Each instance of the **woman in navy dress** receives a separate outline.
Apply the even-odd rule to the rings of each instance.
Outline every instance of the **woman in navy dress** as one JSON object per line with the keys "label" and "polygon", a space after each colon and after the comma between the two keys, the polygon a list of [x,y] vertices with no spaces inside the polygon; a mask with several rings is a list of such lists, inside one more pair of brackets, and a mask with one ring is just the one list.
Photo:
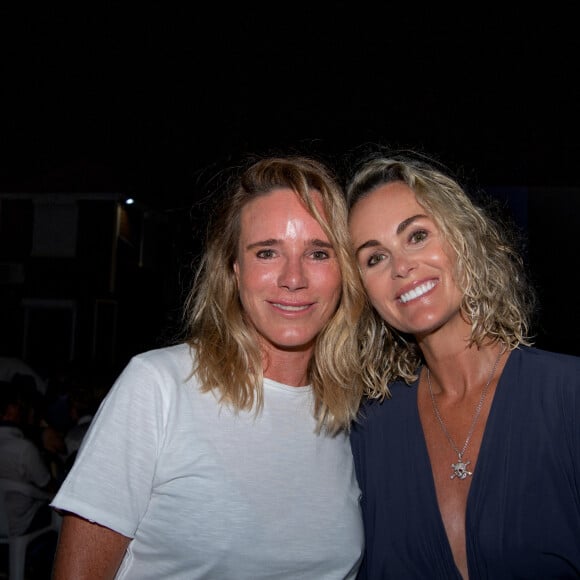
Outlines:
{"label": "woman in navy dress", "polygon": [[359,578],[383,579],[580,578],[580,357],[547,352],[531,346],[529,332],[534,300],[515,247],[485,211],[469,198],[457,181],[431,161],[411,156],[375,157],[362,164],[349,184],[350,229],[357,260],[372,307],[363,321],[362,346],[367,385],[366,400],[350,436],[361,491],[366,541],[365,561]]}

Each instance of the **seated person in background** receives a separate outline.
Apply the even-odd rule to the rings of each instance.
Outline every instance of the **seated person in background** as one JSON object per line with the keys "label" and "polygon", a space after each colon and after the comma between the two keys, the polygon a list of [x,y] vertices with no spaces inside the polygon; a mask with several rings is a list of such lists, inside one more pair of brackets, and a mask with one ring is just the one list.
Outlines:
{"label": "seated person in background", "polygon": [[43,460],[49,469],[58,486],[64,477],[64,462],[66,458],[66,448],[64,438],[64,428],[58,423],[48,407],[48,398],[36,391],[32,378],[28,376],[19,374],[14,376],[11,382],[19,391],[21,409],[20,426],[25,439],[32,441],[40,451]]}
{"label": "seated person in background", "polygon": [[69,412],[72,425],[67,431],[64,438],[66,449],[66,453],[65,470],[68,471],[74,462],[77,452],[88,429],[95,413],[101,400],[98,395],[88,388],[80,387],[71,389],[70,397]]}
{"label": "seated person in background", "polygon": [[42,417],[39,425],[40,431],[40,443],[42,456],[50,471],[53,478],[56,482],[58,487],[64,478],[65,474],[65,463],[67,455],[66,445],[63,433],[45,420]]}
{"label": "seated person in background", "polygon": [[40,394],[45,395],[47,391],[47,385],[46,380],[39,375],[29,364],[17,357],[4,356],[0,356],[0,384],[10,384],[16,376],[25,376],[31,379],[35,388]]}
{"label": "seated person in background", "polygon": [[[23,429],[23,412],[25,408],[18,386],[4,381],[0,386],[0,478],[8,479],[27,483],[49,492],[56,492],[56,485],[50,471],[43,458],[40,450],[34,442],[25,437]],[[12,533],[18,535],[41,527],[49,523],[51,519],[51,511],[46,501],[31,498],[18,494],[13,494],[8,506],[9,522]]]}
{"label": "seated person in background", "polygon": [[70,415],[73,421],[73,425],[67,432],[65,436],[66,451],[68,457],[77,452],[93,417],[95,410],[90,400],[90,394],[79,390],[71,395]]}

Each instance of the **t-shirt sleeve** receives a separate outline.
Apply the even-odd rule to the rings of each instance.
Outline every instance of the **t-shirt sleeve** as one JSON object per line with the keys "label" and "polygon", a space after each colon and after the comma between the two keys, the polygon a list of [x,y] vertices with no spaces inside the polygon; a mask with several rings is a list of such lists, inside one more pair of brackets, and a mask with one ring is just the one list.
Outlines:
{"label": "t-shirt sleeve", "polygon": [[57,509],[71,512],[132,538],[149,504],[164,425],[165,396],[162,387],[163,382],[158,370],[144,359],[136,357],[132,359],[115,383],[101,405],[83,441],[73,466],[54,499],[51,505]]}

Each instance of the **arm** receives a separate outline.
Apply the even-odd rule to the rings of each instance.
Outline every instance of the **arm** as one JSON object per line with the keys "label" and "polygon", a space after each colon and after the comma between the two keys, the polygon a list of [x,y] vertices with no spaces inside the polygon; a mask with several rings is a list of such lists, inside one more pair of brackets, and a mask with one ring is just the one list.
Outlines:
{"label": "arm", "polygon": [[94,523],[70,513],[66,513],[63,518],[55,559],[52,580],[106,580],[114,578],[131,539],[112,530]]}

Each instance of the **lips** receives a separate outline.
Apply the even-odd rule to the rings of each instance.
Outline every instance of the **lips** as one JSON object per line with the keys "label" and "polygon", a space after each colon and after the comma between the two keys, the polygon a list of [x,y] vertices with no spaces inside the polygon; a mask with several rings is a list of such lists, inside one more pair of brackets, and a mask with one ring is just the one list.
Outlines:
{"label": "lips", "polygon": [[296,304],[290,304],[276,303],[272,302],[271,304],[275,307],[284,311],[291,312],[299,312],[304,311],[308,309],[312,306],[312,303],[298,305]]}
{"label": "lips", "polygon": [[403,303],[407,303],[412,300],[416,299],[428,292],[437,284],[433,281],[429,281],[424,283],[417,286],[411,290],[404,293],[399,296],[399,300]]}

